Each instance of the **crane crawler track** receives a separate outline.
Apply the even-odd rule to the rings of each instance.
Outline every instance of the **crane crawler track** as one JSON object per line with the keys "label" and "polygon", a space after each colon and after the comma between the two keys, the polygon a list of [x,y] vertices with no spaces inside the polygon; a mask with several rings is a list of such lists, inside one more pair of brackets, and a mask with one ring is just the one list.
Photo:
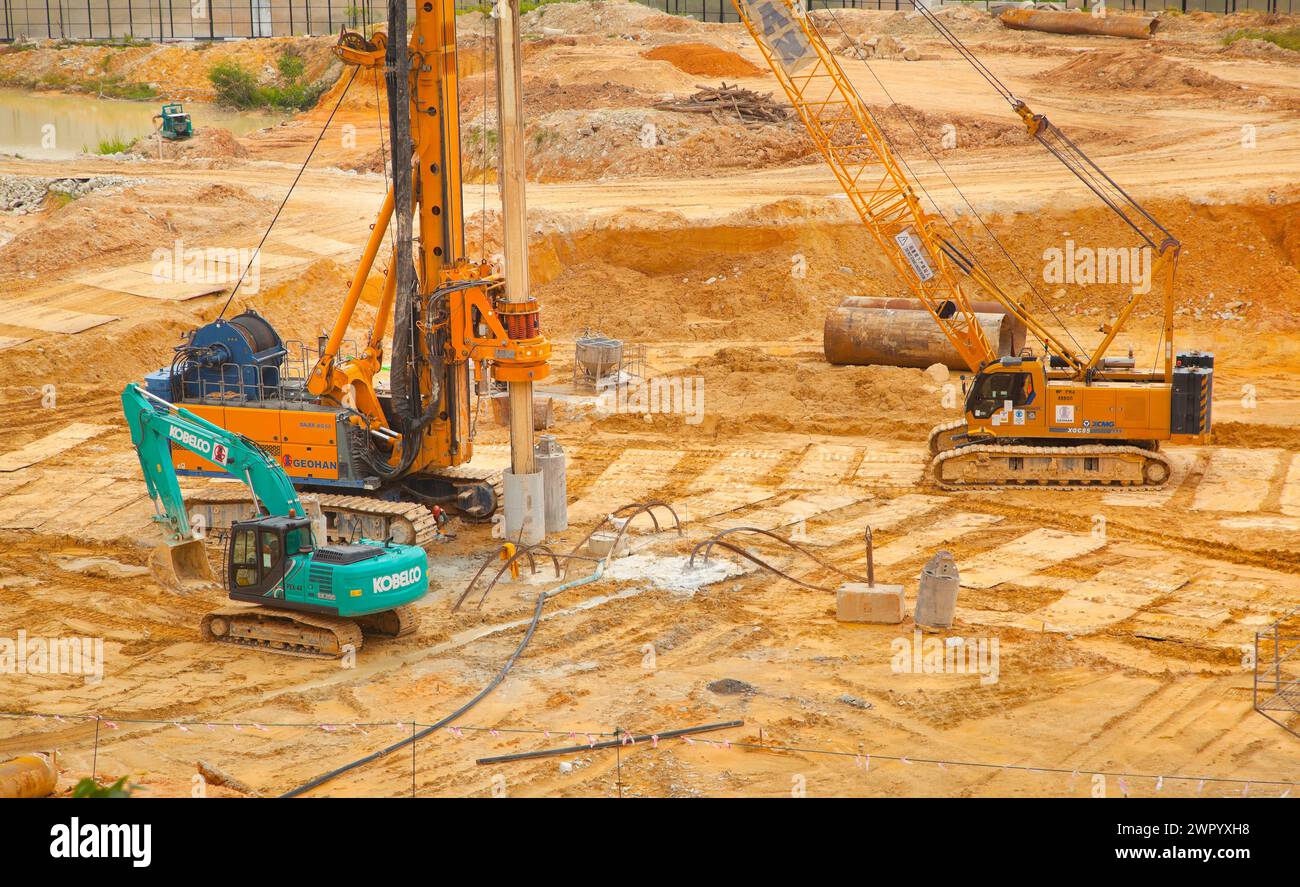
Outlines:
{"label": "crane crawler track", "polygon": [[1166,484],[1173,470],[1168,458],[1158,451],[1132,445],[1108,444],[1067,446],[973,444],[944,451],[935,456],[930,465],[930,477],[943,489],[952,491],[1013,489],[1017,488],[1059,490],[1120,489],[1157,490]]}
{"label": "crane crawler track", "polygon": [[303,658],[338,659],[350,651],[359,651],[364,644],[362,628],[353,620],[257,606],[228,606],[205,614],[201,624],[201,633],[205,641],[245,647]]}
{"label": "crane crawler track", "polygon": [[939,453],[953,449],[952,437],[967,427],[967,421],[963,418],[933,426],[929,434],[928,443],[930,455],[936,457]]}

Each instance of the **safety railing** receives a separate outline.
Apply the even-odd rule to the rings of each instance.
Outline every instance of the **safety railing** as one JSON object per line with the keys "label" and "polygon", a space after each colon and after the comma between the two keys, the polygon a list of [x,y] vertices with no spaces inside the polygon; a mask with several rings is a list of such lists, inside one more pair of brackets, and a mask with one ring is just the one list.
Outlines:
{"label": "safety railing", "polygon": [[[180,379],[181,402],[228,405],[244,404],[256,401],[273,401],[283,409],[315,409],[306,386],[308,378],[318,359],[318,349],[312,345],[298,340],[287,340],[284,344],[286,352],[279,366],[227,362],[218,366],[219,378]],[[345,340],[340,351],[341,360],[358,353],[355,341]]]}
{"label": "safety railing", "polygon": [[1255,640],[1253,706],[1257,712],[1300,738],[1300,608],[1296,608],[1283,616],[1264,631],[1256,633]]}

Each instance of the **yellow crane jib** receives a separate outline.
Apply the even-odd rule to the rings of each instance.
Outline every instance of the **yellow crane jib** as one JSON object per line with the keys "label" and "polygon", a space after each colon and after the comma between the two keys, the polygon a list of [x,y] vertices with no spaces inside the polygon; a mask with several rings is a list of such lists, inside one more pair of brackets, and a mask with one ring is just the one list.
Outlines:
{"label": "yellow crane jib", "polygon": [[[919,0],[912,5],[1012,107],[1032,136],[1143,240],[1153,253],[1151,284],[1163,290],[1162,371],[1139,369],[1132,353],[1125,359],[1105,356],[1147,290],[1136,286],[1092,350],[1080,346],[1002,244],[997,245],[1060,329],[1053,328],[994,280],[937,207],[926,213],[884,132],[810,18],[803,0],[732,0],[741,19],[855,211],[901,279],[932,316],[975,377],[967,387],[963,419],[936,427],[930,434],[931,477],[946,489],[975,489],[1019,485],[1052,488],[1085,485],[1159,487],[1171,476],[1171,462],[1157,450],[1162,442],[1204,443],[1209,436],[1213,354],[1174,351],[1174,280],[1180,244],[1168,231],[1045,116],[1031,111]],[[1029,350],[1002,358],[989,346],[963,282],[972,282],[1019,320],[1044,347],[1041,355]]]}

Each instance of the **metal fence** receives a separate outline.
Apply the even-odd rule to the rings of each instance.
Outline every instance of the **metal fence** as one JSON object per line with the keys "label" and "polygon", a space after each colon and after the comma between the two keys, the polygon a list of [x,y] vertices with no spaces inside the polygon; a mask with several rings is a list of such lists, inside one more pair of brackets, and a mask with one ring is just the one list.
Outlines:
{"label": "metal fence", "polygon": [[1290,611],[1266,630],[1255,634],[1255,666],[1253,696],[1253,708],[1261,714],[1300,738],[1300,608]]}
{"label": "metal fence", "polygon": [[[358,27],[385,20],[384,0],[0,0],[0,43],[20,38],[71,40],[143,39],[153,41],[210,40],[298,35],[323,35],[336,33],[341,26]],[[1222,13],[1250,10],[1277,13],[1292,13],[1300,0],[1110,0],[1111,8],[1153,12],[1168,9]],[[738,20],[731,0],[637,0],[643,4],[673,15],[687,15],[706,22],[734,22]],[[811,7],[881,10],[910,10],[910,0],[812,0]],[[454,0],[458,8],[478,8],[484,4],[478,0]],[[978,9],[997,5],[998,0],[965,0]]]}
{"label": "metal fence", "polygon": [[[1250,10],[1269,13],[1291,13],[1294,6],[1300,6],[1300,0],[1107,0],[1108,7],[1113,10],[1158,12],[1164,10],[1177,10],[1185,13],[1202,11],[1225,14]],[[738,16],[731,0],[636,0],[646,5],[674,15],[688,15],[701,21],[714,22],[738,22]],[[823,8],[899,11],[913,9],[910,0],[810,0],[807,7],[813,11]],[[947,5],[951,6],[966,5],[986,10],[1004,4],[1007,0],[968,0],[946,3],[932,0],[931,6]]]}
{"label": "metal fence", "polygon": [[211,40],[336,33],[343,24],[353,27],[384,19],[384,3],[373,0],[0,0],[3,16],[0,22],[0,42],[19,38],[67,40]]}

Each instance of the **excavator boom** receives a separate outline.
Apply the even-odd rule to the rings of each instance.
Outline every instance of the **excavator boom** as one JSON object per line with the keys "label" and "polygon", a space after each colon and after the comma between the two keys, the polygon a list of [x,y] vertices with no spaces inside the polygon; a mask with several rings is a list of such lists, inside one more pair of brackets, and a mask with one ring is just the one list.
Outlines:
{"label": "excavator boom", "polygon": [[201,530],[188,517],[172,454],[180,449],[197,455],[249,485],[259,516],[233,523],[227,547],[226,590],[237,605],[209,613],[201,623],[204,639],[299,655],[333,657],[360,648],[363,630],[396,636],[413,632],[416,622],[410,604],[427,592],[427,557],[421,548],[360,540],[348,545],[317,547],[314,526],[288,477],[270,456],[255,443],[129,384],[121,394],[123,410],[156,513],[155,520],[165,527],[166,546],[153,557],[153,565],[165,584],[182,587],[213,580]]}
{"label": "excavator boom", "polygon": [[149,393],[137,385],[128,383],[121,396],[124,412],[150,495],[158,512],[157,519],[167,527],[167,544],[174,545],[202,539],[202,534],[194,531],[187,513],[172,457],[172,447],[179,447],[224,468],[232,477],[244,481],[252,491],[262,513],[269,516],[302,517],[305,512],[298,494],[278,465],[256,444]]}

